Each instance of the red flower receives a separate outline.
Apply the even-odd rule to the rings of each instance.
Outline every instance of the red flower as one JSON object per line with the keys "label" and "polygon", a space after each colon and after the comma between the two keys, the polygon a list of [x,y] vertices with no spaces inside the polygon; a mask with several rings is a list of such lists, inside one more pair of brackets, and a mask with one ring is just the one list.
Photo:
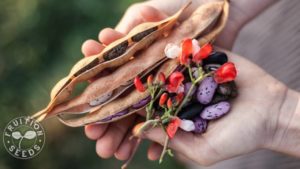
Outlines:
{"label": "red flower", "polygon": [[175,118],[173,118],[169,123],[166,129],[168,137],[171,139],[174,137],[177,131],[179,126],[180,126],[181,120],[177,117]]}
{"label": "red flower", "polygon": [[165,73],[160,72],[159,75],[159,80],[163,83],[161,84],[165,84],[166,78],[164,74]]}
{"label": "red flower", "polygon": [[167,88],[168,92],[172,93],[176,93],[178,88],[183,81],[184,80],[184,76],[181,72],[177,71],[175,72],[174,72],[170,75],[169,79],[169,83],[171,83],[167,85]]}
{"label": "red flower", "polygon": [[180,64],[184,64],[183,65],[188,63],[189,56],[193,53],[193,50],[192,39],[187,39],[183,40],[183,41],[181,45],[182,51],[180,58],[179,56]]}
{"label": "red flower", "polygon": [[224,64],[215,71],[215,73],[214,78],[217,83],[223,83],[231,81],[235,79],[237,75],[237,71],[235,67],[234,63],[230,62],[228,62]]}
{"label": "red flower", "polygon": [[176,103],[179,104],[180,104],[184,97],[184,93],[182,92],[183,93],[178,93],[175,98],[176,99]]}
{"label": "red flower", "polygon": [[163,93],[160,98],[159,103],[160,106],[163,107],[168,98],[168,97],[167,93]]}
{"label": "red flower", "polygon": [[169,110],[170,109],[172,108],[172,101],[170,97],[167,102],[167,106]]}
{"label": "red flower", "polygon": [[143,84],[138,76],[136,78],[135,76],[134,83],[134,84],[136,88],[139,92],[144,92],[146,90]]}
{"label": "red flower", "polygon": [[149,75],[147,78],[147,85],[150,86],[153,84],[153,75]]}
{"label": "red flower", "polygon": [[201,60],[207,58],[211,53],[213,49],[212,46],[213,45],[207,44],[205,45],[200,49],[198,53],[196,53],[193,57],[193,62],[194,62],[199,64]]}

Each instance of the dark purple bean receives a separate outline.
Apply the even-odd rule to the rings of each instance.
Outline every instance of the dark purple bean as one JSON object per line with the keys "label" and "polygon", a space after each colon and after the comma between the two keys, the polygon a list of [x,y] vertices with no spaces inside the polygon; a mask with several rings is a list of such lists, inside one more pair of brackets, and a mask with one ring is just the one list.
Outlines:
{"label": "dark purple bean", "polygon": [[225,101],[224,101],[217,103],[218,104],[211,105],[205,108],[200,115],[200,117],[207,120],[211,120],[216,119],[224,115],[229,112],[230,107],[230,103]]}
{"label": "dark purple bean", "polygon": [[133,105],[132,106],[133,109],[138,109],[143,107],[148,104],[151,100],[151,96],[149,96],[145,98],[137,103]]}
{"label": "dark purple bean", "polygon": [[208,125],[207,121],[199,117],[198,117],[193,120],[195,125],[195,129],[194,132],[197,133],[203,133],[205,132],[207,128],[207,123]]}
{"label": "dark purple bean", "polygon": [[210,103],[214,95],[216,89],[218,85],[213,78],[214,77],[206,77],[201,83],[198,88],[197,95],[197,100],[202,104],[206,104]]}

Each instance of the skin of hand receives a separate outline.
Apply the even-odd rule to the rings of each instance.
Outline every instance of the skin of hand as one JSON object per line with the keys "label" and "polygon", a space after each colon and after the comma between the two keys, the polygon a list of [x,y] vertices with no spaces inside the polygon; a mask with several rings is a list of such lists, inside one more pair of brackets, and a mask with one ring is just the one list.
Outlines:
{"label": "skin of hand", "polygon": [[[215,121],[211,121],[208,126],[207,132],[201,135],[178,130],[174,138],[170,140],[169,147],[184,157],[202,165],[210,165],[220,161],[244,154],[252,152],[262,148],[267,148],[288,153],[292,155],[300,156],[300,152],[296,150],[291,151],[292,147],[298,146],[299,151],[299,145],[295,143],[287,142],[279,150],[279,146],[285,140],[283,136],[288,135],[300,138],[296,131],[299,131],[300,125],[295,122],[293,118],[299,98],[299,94],[289,89],[257,66],[249,61],[235,54],[225,51],[229,56],[229,60],[235,63],[238,71],[238,76],[236,80],[239,91],[238,97],[232,101],[232,107],[228,115]],[[163,146],[167,134],[160,128],[154,128],[144,132],[140,137],[151,140]],[[154,150],[150,150],[153,158],[158,158],[162,150],[158,147]],[[287,134],[290,130],[288,126],[293,126],[294,131],[293,134]],[[290,138],[296,142],[297,138]],[[289,152],[285,148],[290,147]]]}
{"label": "skin of hand", "polygon": [[[116,28],[116,30],[109,28],[103,29],[99,34],[98,38],[101,43],[94,40],[88,40],[83,44],[82,49],[83,54],[87,57],[99,53],[105,46],[122,37],[131,29],[138,24],[148,21],[158,21],[174,13],[182,5],[187,2],[178,0],[175,4],[173,0],[170,4],[170,0],[160,1],[153,0],[132,5],[127,11]],[[134,144],[134,142],[128,139],[131,133],[130,130],[133,126],[138,116],[136,115],[111,124],[97,125],[90,125],[85,127],[85,132],[88,138],[93,140],[97,140],[96,147],[96,151],[99,156],[103,158],[108,158],[113,155],[120,160],[125,160],[128,158]],[[230,11],[230,15],[228,23],[226,27],[219,37],[223,41],[217,40],[217,45],[227,49],[230,49],[238,32],[242,27],[245,24],[259,13],[266,7],[271,4],[272,0],[267,0],[263,2],[256,2],[256,6],[254,1],[231,1],[232,5]],[[161,150],[161,146],[158,144],[154,144],[150,146],[148,154],[149,159],[156,160]],[[193,5],[189,9],[186,15],[181,18],[182,21],[194,9],[204,1],[193,1]],[[246,149],[240,150],[237,154],[250,151],[250,149],[254,150],[254,147],[250,148],[250,146]],[[222,157],[218,157],[218,159],[224,159],[229,158],[229,155]],[[212,163],[212,161],[206,160],[205,164]],[[256,68],[255,64],[251,69]],[[249,105],[254,104],[249,101]],[[203,164],[203,160],[199,162]],[[246,10],[240,10],[242,9],[248,9]],[[265,113],[261,114],[265,116]],[[257,144],[256,147],[260,147]],[[253,3],[251,7],[251,2]]]}

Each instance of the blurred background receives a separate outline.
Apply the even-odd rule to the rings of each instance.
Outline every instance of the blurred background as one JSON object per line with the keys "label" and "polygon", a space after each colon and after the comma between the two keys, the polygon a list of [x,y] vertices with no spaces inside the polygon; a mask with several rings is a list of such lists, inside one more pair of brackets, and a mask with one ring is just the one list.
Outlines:
{"label": "blurred background", "polygon": [[[83,0],[69,1],[53,0],[49,1],[43,0],[0,0],[0,7],[0,125],[1,135],[6,124],[13,118],[25,115],[29,115],[43,108],[49,100],[49,92],[54,84],[67,73],[74,63],[82,57],[81,50],[81,44],[87,39],[97,39],[99,30],[105,27],[114,27],[128,6],[139,0],[91,0],[87,1]],[[236,41],[233,51],[246,57],[260,66],[272,75],[294,89],[300,91],[300,29],[300,5],[299,0],[283,0],[278,2],[244,27]],[[42,123],[46,133],[46,142],[41,154],[30,160],[18,160],[7,153],[1,141],[0,146],[0,169],[65,169],[69,168],[76,169],[94,169],[104,168],[115,169],[120,167],[122,163],[114,159],[104,160],[97,156],[95,150],[95,142],[88,140],[85,136],[82,128],[70,128],[63,125],[54,118]],[[300,160],[281,154],[263,150],[217,164],[208,168],[241,169],[300,169]],[[149,169],[160,168],[169,169],[173,168],[184,169],[183,165],[171,158],[167,158],[162,165],[148,161],[146,155],[146,148],[148,143],[144,143],[132,163],[130,169],[137,169],[145,168]],[[192,166],[196,169],[200,166]]]}
{"label": "blurred background", "polygon": [[[0,0],[0,110],[1,116],[0,120],[1,134],[6,124],[12,119],[19,116],[29,115],[44,107],[49,100],[49,92],[54,84],[68,72],[72,65],[83,56],[81,53],[81,44],[88,38],[97,39],[99,30],[105,27],[114,27],[129,5],[138,1],[128,0],[88,0],[65,1],[57,0]],[[85,136],[82,128],[70,128],[63,125],[54,118],[41,123],[45,127],[46,139],[45,145],[41,153],[33,159],[27,160],[20,160],[13,157],[7,153],[1,141],[0,146],[0,169],[65,169],[69,168],[76,169],[94,169],[104,168],[115,169],[120,167],[122,163],[114,159],[105,160],[101,159],[96,155],[95,148],[95,142],[88,140]],[[131,166],[132,169],[150,168],[156,168],[160,165],[156,162],[151,162],[147,160],[146,151],[147,142],[139,151]],[[163,168],[184,168],[175,161],[169,158],[160,166]]]}

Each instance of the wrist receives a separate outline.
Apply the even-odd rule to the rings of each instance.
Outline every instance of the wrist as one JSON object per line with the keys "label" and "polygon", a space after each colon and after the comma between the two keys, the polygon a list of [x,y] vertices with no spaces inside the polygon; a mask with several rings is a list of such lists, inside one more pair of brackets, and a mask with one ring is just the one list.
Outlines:
{"label": "wrist", "polygon": [[269,149],[287,154],[300,157],[300,143],[299,145],[300,137],[300,97],[299,93],[290,89],[287,89],[281,106],[280,107],[279,112],[276,118],[276,125],[273,126],[273,131],[267,146]]}

